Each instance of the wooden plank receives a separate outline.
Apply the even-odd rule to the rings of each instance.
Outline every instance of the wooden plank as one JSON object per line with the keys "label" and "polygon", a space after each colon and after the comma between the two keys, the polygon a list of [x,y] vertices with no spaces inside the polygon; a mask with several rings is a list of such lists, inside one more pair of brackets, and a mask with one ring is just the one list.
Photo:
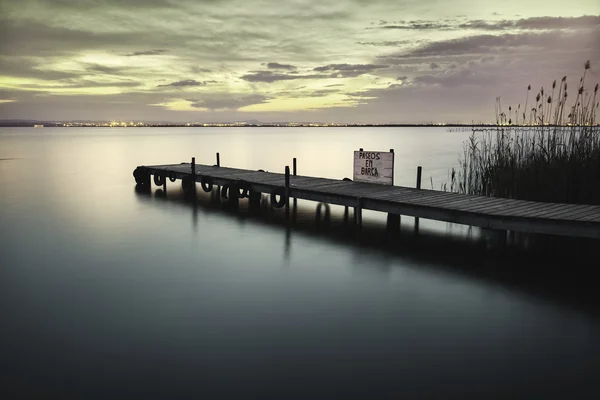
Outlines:
{"label": "wooden plank", "polygon": [[576,220],[577,217],[588,215],[591,211],[598,210],[598,207],[592,206],[587,207],[578,209],[570,208],[564,212],[543,216],[546,218],[555,219]]}
{"label": "wooden plank", "polygon": [[475,205],[492,204],[497,203],[498,199],[494,198],[470,198],[467,196],[456,198],[448,197],[444,197],[437,199],[428,199],[422,202],[422,204],[432,206],[441,206],[445,208],[449,208],[461,204],[473,206]]}
{"label": "wooden plank", "polygon": [[499,213],[499,215],[511,215],[523,217],[536,217],[540,215],[544,215],[557,210],[564,210],[564,205],[560,204],[542,203],[535,203],[531,204],[528,204],[517,209],[513,210],[509,210],[505,213]]}
{"label": "wooden plank", "polygon": [[600,212],[594,212],[587,215],[576,218],[577,221],[590,221],[600,217]]}

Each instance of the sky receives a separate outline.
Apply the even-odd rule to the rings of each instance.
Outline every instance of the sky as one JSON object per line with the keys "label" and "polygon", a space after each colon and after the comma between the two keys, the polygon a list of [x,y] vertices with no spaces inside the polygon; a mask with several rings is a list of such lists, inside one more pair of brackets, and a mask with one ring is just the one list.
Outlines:
{"label": "sky", "polygon": [[565,76],[574,93],[588,59],[592,68],[586,72],[586,87],[591,89],[600,79],[600,1],[596,0],[438,0],[277,0],[0,0],[0,119],[209,122],[257,121],[268,122],[391,123],[446,123],[495,122],[495,98],[500,97],[504,105],[525,103],[528,85],[536,92]]}

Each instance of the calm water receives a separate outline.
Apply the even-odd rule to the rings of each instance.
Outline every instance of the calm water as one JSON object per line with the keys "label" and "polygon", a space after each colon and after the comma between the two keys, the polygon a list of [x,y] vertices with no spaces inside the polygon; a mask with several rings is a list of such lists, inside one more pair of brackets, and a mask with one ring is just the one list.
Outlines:
{"label": "calm water", "polygon": [[[578,288],[559,295],[545,276],[519,272],[541,268],[535,259],[500,259],[488,253],[470,257],[478,249],[468,228],[422,220],[423,237],[379,246],[384,230],[385,215],[365,213],[373,240],[366,244],[340,234],[339,209],[333,209],[334,226],[329,233],[314,228],[314,203],[300,203],[298,226],[286,231],[277,213],[249,219],[243,207],[237,215],[223,211],[204,194],[195,206],[184,200],[179,185],[169,182],[166,200],[154,187],[151,194],[135,193],[132,172],[137,165],[176,163],[195,157],[198,163],[214,164],[217,150],[224,166],[281,171],[297,156],[299,174],[338,178],[351,177],[353,149],[396,150],[396,184],[414,186],[416,165],[423,165],[423,187],[439,187],[458,158],[468,133],[448,133],[443,129],[299,129],[184,129],[3,128],[0,135],[0,388],[14,395],[52,394],[110,398],[208,396],[217,399],[233,393],[250,397],[271,393],[283,398],[296,394],[313,397],[335,394],[340,398],[350,394],[448,398],[468,395],[535,398],[549,395],[599,392],[595,381],[600,353],[600,325],[596,311]],[[566,281],[575,266],[556,261]],[[409,230],[413,220],[403,217],[402,230]]]}

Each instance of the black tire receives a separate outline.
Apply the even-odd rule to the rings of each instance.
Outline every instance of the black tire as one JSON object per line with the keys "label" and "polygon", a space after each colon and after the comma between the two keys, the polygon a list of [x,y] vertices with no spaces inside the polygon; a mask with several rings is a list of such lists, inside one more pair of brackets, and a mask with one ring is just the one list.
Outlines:
{"label": "black tire", "polygon": [[149,173],[144,169],[138,168],[136,168],[133,173],[134,179],[135,177],[136,184],[144,186],[147,182],[149,177]]}
{"label": "black tire", "polygon": [[220,195],[222,199],[227,200],[228,200],[231,195],[230,186],[232,185],[228,183],[223,186],[222,186]]}
{"label": "black tire", "polygon": [[189,194],[193,191],[193,183],[194,183],[191,176],[185,176],[182,180],[182,188],[184,192],[184,193]]}
{"label": "black tire", "polygon": [[213,189],[213,182],[212,178],[207,176],[203,176],[201,179],[201,186],[204,192],[211,192]]}
{"label": "black tire", "polygon": [[174,171],[170,171],[172,172],[169,172],[169,179],[171,182],[175,182],[177,178],[176,177],[176,173]]}
{"label": "black tire", "polygon": [[232,185],[232,189],[236,190],[237,197],[241,199],[249,197],[251,186],[247,181],[242,180],[238,180]]}
{"label": "black tire", "polygon": [[166,178],[164,173],[155,173],[154,176],[154,182],[156,186],[163,186],[164,183]]}
{"label": "black tire", "polygon": [[[286,203],[285,193],[285,189],[281,187],[280,187],[273,189],[270,195],[271,204],[273,208],[282,208]],[[277,201],[277,196],[279,196],[279,201]]]}
{"label": "black tire", "polygon": [[343,179],[343,181],[350,181],[351,183],[352,179],[346,177],[346,178]]}

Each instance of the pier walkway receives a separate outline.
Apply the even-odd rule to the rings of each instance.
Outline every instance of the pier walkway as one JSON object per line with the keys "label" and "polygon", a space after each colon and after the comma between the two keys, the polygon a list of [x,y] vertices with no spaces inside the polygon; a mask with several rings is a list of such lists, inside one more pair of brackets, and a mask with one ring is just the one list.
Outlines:
{"label": "pier walkway", "polygon": [[397,186],[391,186],[315,177],[291,175],[287,166],[288,174],[257,171],[187,163],[168,165],[140,166],[133,172],[138,185],[150,187],[151,183],[150,175],[154,175],[154,183],[166,187],[166,181],[181,180],[185,191],[190,191],[198,182],[205,191],[212,191],[214,185],[221,186],[225,191],[224,197],[250,198],[251,203],[261,193],[270,194],[276,206],[289,208],[289,198],[295,198],[355,208],[355,220],[360,226],[363,209],[373,210],[399,216],[403,215],[474,226],[492,230],[549,234],[600,239],[600,206],[546,203],[469,195]]}

